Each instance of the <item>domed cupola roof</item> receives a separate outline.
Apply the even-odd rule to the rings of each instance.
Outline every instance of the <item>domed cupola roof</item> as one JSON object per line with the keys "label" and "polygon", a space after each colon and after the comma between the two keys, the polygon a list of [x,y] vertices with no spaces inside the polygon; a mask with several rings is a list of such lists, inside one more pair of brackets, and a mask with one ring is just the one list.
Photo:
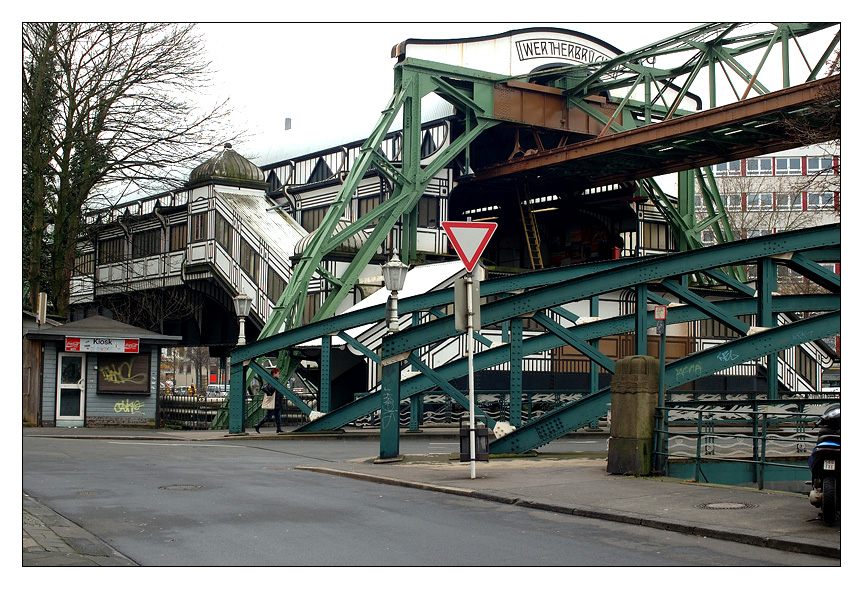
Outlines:
{"label": "domed cupola roof", "polygon": [[219,181],[234,184],[262,188],[266,187],[265,177],[262,170],[232,149],[231,143],[226,143],[222,152],[216,155],[197,167],[191,172],[187,185],[195,185],[215,181]]}

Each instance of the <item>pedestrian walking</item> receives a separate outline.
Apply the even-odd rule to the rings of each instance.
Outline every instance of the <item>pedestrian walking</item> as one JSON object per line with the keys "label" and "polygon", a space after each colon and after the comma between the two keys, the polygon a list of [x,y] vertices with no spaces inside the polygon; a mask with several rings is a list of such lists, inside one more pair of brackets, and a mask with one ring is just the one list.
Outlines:
{"label": "pedestrian walking", "polygon": [[[260,433],[260,428],[263,424],[273,418],[276,426],[276,433],[281,433],[281,408],[283,396],[273,385],[267,383],[261,389],[264,394],[262,402],[262,409],[266,409],[266,413],[259,423],[254,426],[255,432]],[[276,366],[271,369],[271,375],[278,380],[280,373]]]}

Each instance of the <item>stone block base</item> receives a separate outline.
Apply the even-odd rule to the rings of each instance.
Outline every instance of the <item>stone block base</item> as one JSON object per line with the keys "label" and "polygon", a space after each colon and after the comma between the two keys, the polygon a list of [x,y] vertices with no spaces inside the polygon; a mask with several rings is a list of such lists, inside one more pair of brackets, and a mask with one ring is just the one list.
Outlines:
{"label": "stone block base", "polygon": [[641,476],[649,475],[651,467],[651,452],[652,438],[630,438],[610,437],[607,464],[607,472],[614,474],[625,474]]}

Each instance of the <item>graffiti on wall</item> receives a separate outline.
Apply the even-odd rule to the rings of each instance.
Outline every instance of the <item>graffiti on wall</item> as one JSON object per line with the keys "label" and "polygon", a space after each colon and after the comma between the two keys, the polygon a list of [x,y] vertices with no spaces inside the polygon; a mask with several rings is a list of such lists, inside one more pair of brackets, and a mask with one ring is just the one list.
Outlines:
{"label": "graffiti on wall", "polygon": [[143,403],[138,400],[131,400],[128,398],[114,404],[114,413],[141,414],[145,414],[143,410]]}
{"label": "graffiti on wall", "polygon": [[112,354],[100,354],[98,360],[98,381],[97,386],[99,392],[148,393],[149,388],[150,354],[138,354],[133,356]]}

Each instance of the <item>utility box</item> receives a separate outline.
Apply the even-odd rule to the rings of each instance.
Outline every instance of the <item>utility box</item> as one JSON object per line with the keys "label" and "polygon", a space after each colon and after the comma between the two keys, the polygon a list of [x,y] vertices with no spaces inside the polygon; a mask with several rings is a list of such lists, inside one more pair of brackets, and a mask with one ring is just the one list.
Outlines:
{"label": "utility box", "polygon": [[[487,425],[477,421],[474,427],[476,439],[475,454],[475,460],[489,462],[489,430]],[[470,434],[471,430],[469,420],[461,419],[459,432],[460,436],[460,462],[471,462],[470,449]]]}

